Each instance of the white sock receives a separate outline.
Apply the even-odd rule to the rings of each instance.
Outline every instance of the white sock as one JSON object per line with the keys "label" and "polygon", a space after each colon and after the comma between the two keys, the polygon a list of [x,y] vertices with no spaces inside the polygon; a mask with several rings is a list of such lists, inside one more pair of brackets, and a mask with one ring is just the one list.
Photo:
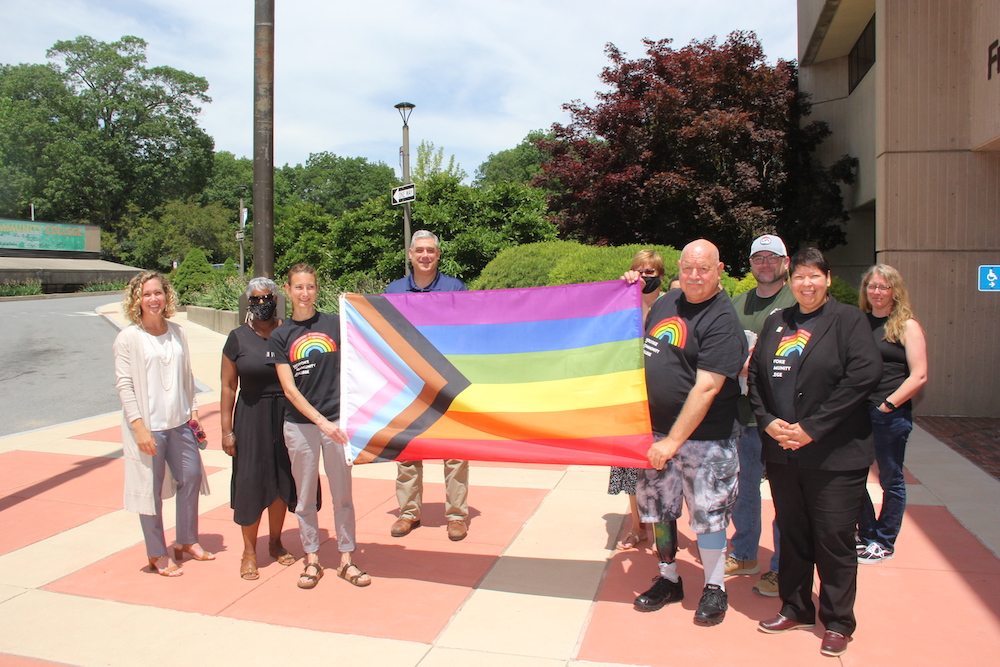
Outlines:
{"label": "white sock", "polygon": [[679,576],[677,572],[676,561],[668,563],[664,562],[659,562],[659,568],[660,576],[674,583],[679,582]]}
{"label": "white sock", "polygon": [[705,574],[705,580],[706,586],[710,584],[718,585],[723,590],[725,590],[724,575],[725,553],[726,549],[708,549],[700,548],[700,554]]}

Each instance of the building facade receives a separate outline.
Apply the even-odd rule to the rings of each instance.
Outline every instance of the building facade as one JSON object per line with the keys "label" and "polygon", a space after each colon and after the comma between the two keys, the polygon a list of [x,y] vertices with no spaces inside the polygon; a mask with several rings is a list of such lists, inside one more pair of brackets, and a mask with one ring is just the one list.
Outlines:
{"label": "building facade", "polygon": [[897,267],[904,277],[928,341],[929,379],[915,405],[919,414],[1000,417],[1000,291],[980,291],[980,266],[1000,265],[1000,0],[798,0],[800,88],[812,96],[814,119],[827,121],[834,134],[822,147],[821,159],[831,161],[846,153],[859,159],[857,183],[843,192],[852,219],[847,224],[848,244],[828,253],[836,274],[857,286],[864,269],[876,260]]}

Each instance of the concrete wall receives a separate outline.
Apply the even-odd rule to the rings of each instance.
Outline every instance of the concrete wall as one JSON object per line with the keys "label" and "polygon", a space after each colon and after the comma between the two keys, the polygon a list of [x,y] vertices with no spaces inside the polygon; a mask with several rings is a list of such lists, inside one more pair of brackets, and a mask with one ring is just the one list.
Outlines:
{"label": "concrete wall", "polygon": [[[977,291],[977,266],[1000,263],[1000,113],[1000,74],[988,79],[989,45],[1000,38],[1000,0],[879,0],[873,2],[876,18],[876,64],[850,96],[842,92],[848,76],[843,47],[853,31],[860,20],[861,0],[800,0],[800,32],[814,41],[809,51],[820,58],[803,64],[800,86],[815,97],[814,117],[827,121],[834,133],[821,158],[829,161],[845,151],[860,159],[859,182],[844,194],[853,218],[848,225],[849,246],[830,252],[831,263],[845,280],[870,256],[899,268],[907,282],[916,312],[928,338],[929,381],[916,405],[922,414],[1000,416],[1000,404],[994,397],[1000,389],[1000,343],[993,332],[1000,317],[1000,294]],[[851,16],[839,21],[836,13],[850,5]],[[825,26],[801,25],[802,20],[825,21]],[[816,43],[818,33],[831,44]]]}
{"label": "concrete wall", "polygon": [[188,305],[186,309],[187,316],[189,321],[199,324],[219,333],[227,335],[240,324],[239,319],[239,313],[234,311],[222,310],[218,310],[210,308],[194,306]]}

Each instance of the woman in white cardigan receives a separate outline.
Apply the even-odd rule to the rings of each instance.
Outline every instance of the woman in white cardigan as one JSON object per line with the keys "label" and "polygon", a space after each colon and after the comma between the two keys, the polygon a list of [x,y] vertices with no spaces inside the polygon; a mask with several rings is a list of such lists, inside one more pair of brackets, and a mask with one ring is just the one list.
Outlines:
{"label": "woman in white cardigan", "polygon": [[[135,276],[126,288],[123,311],[132,324],[121,331],[114,342],[116,384],[123,407],[122,435],[125,464],[124,508],[139,513],[150,569],[163,576],[173,577],[183,574],[179,562],[185,552],[196,560],[213,560],[215,556],[198,545],[198,492],[209,493],[199,449],[199,440],[204,441],[204,434],[199,425],[194,382],[186,336],[182,327],[167,320],[177,309],[177,296],[168,280],[158,272],[148,271]],[[171,560],[165,541],[162,517],[162,499],[176,495],[176,546]]]}

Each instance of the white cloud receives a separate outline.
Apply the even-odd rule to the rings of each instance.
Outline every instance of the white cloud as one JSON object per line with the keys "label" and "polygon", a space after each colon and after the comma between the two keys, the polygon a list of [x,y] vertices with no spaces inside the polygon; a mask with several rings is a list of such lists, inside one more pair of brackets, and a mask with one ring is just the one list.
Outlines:
{"label": "white cloud", "polygon": [[[278,164],[303,162],[311,152],[327,151],[396,165],[401,123],[393,104],[406,100],[417,105],[410,122],[412,148],[425,139],[453,154],[469,174],[491,153],[515,146],[529,131],[567,120],[560,106],[577,98],[592,103],[606,59],[603,48],[610,41],[634,58],[643,55],[642,38],[673,38],[675,46],[740,29],[757,31],[769,59],[796,57],[795,0],[721,0],[693,3],[688,0],[564,0],[471,2],[467,0],[377,0],[359,3],[302,0],[275,3],[275,159]],[[5,37],[0,43],[0,63],[41,62],[52,43],[85,34],[107,42],[129,33],[149,41],[148,61],[190,71],[209,80],[213,103],[205,107],[200,124],[216,139],[216,149],[252,157],[253,3],[246,0],[35,0],[5,7]]]}

